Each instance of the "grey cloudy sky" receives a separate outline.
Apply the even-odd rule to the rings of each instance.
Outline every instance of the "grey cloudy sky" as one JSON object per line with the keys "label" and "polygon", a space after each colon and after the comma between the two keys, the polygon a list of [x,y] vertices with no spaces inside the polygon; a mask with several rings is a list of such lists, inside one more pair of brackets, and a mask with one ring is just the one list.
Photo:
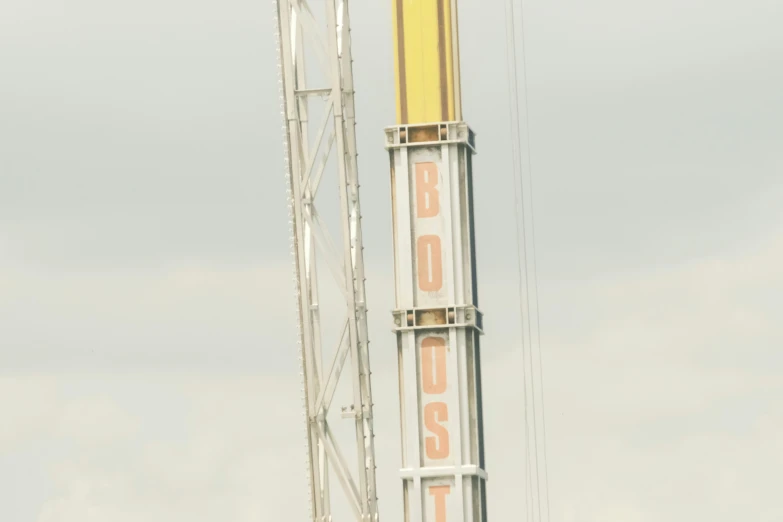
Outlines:
{"label": "grey cloudy sky", "polygon": [[[0,517],[10,522],[306,520],[304,457],[271,2],[7,0],[0,5]],[[783,329],[778,313],[783,282],[783,4],[778,0],[526,1],[528,72],[546,388],[552,519],[566,522],[736,520],[780,521],[783,515],[778,498],[783,476]],[[465,117],[480,137],[475,167],[481,298],[488,322],[485,344],[487,382],[511,380],[520,367],[514,247],[512,194],[491,189],[489,181],[506,179],[510,163],[501,2],[460,0]],[[354,2],[352,9],[360,159],[383,520],[401,519],[394,343],[388,310],[393,307],[388,169],[382,128],[394,122],[390,6],[385,2]],[[514,517],[519,513],[522,419],[519,397],[490,385],[486,393],[491,517]]]}

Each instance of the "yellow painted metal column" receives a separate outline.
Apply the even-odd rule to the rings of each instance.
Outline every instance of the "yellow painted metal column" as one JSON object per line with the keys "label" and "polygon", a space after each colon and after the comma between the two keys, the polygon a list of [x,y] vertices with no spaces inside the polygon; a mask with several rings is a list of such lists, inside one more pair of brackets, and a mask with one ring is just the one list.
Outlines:
{"label": "yellow painted metal column", "polygon": [[394,0],[393,24],[397,113],[397,124],[410,124],[461,120],[460,80],[457,11],[455,0]]}

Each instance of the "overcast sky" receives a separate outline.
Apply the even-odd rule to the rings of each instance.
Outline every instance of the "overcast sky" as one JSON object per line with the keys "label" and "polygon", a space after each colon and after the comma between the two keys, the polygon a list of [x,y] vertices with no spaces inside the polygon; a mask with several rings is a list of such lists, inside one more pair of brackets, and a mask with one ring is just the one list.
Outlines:
{"label": "overcast sky", "polygon": [[[11,522],[240,521],[307,520],[304,445],[272,12],[271,1],[139,0],[6,0],[0,3],[0,520]],[[526,29],[552,519],[564,522],[783,521],[779,492],[783,479],[783,326],[780,319],[783,255],[783,9],[780,0],[526,1]],[[490,517],[521,521],[522,414],[519,396],[491,386],[521,371],[514,247],[512,189],[490,190],[510,169],[502,1],[460,0],[464,116],[479,135],[475,172],[481,303],[486,315],[485,364]],[[352,4],[357,106],[382,520],[401,520],[395,347],[389,310],[393,307],[388,157],[383,148],[383,127],[395,123],[389,2],[366,1]]]}

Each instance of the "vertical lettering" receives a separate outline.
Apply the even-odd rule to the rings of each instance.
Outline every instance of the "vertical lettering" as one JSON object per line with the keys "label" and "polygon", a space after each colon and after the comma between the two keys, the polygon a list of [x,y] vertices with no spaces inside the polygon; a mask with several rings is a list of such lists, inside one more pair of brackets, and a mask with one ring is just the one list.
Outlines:
{"label": "vertical lettering", "polygon": [[439,211],[439,194],[437,189],[438,175],[438,170],[436,164],[431,162],[415,164],[416,186],[417,212],[417,217],[422,218],[438,216]]}
{"label": "vertical lettering", "polygon": [[450,493],[450,486],[446,485],[439,486],[431,486],[429,489],[429,494],[434,497],[435,517],[435,522],[446,522],[446,498]]}
{"label": "vertical lettering", "polygon": [[446,361],[446,349],[445,340],[440,337],[427,337],[422,340],[421,351],[421,367],[423,383],[423,392],[429,394],[440,394],[445,392],[447,388]]}
{"label": "vertical lettering", "polygon": [[421,290],[431,292],[441,290],[443,283],[442,266],[441,245],[440,238],[435,235],[423,235],[417,241],[417,249],[418,283]]}
{"label": "vertical lettering", "polygon": [[[424,338],[421,342],[421,359],[422,393],[430,395],[439,395],[445,393],[448,387],[447,374],[447,348],[445,338],[432,336]],[[423,235],[416,240],[416,262],[418,285],[422,292],[437,292],[443,288],[443,266],[441,238],[437,235]],[[444,402],[433,402],[423,405],[423,416],[424,426],[428,433],[425,437],[425,455],[430,460],[443,460],[450,456],[450,435],[445,424],[449,419],[448,405]],[[431,218],[439,215],[440,207],[438,184],[439,178],[438,166],[433,162],[415,163],[416,218]],[[434,504],[434,522],[447,522],[447,498],[451,491],[451,487],[447,485],[438,485],[427,488]]]}
{"label": "vertical lettering", "polygon": [[447,430],[439,421],[448,421],[448,411],[446,403],[442,402],[433,402],[425,406],[424,411],[424,421],[425,427],[435,436],[427,437],[425,441],[425,447],[427,458],[434,460],[439,460],[447,458],[450,452],[449,443],[449,434]]}

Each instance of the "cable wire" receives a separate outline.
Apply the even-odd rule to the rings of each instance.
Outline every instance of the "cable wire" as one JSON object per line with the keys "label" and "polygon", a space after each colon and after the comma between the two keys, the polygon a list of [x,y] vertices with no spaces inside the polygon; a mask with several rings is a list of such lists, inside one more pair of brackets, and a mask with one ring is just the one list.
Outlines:
{"label": "cable wire", "polygon": [[[517,236],[517,257],[520,325],[522,333],[523,383],[524,388],[526,453],[525,466],[527,473],[526,498],[531,511],[525,510],[528,521],[538,513],[538,521],[542,522],[541,475],[539,464],[536,387],[533,354],[533,324],[531,313],[530,285],[528,275],[527,224],[525,216],[524,185],[522,170],[521,131],[516,47],[517,33],[514,0],[507,0],[505,4],[507,76],[511,108],[510,112],[512,161],[512,174],[514,189],[515,221]],[[527,162],[530,184],[531,236],[532,275],[534,290],[533,303],[535,307],[536,341],[538,345],[538,365],[541,402],[543,463],[544,471],[544,491],[546,506],[546,520],[550,519],[550,506],[548,480],[548,466],[546,446],[546,430],[544,406],[542,352],[540,338],[540,318],[538,297],[537,257],[535,249],[535,223],[533,215],[532,174],[526,57],[523,7],[520,1],[523,76]],[[530,375],[531,408],[533,419],[533,436],[534,464],[530,458],[530,434],[527,385],[527,373],[529,369]],[[531,478],[533,463],[535,467],[535,495]],[[534,495],[537,503],[532,503]],[[526,318],[528,327],[524,328]],[[520,235],[520,219],[522,232]]]}
{"label": "cable wire", "polygon": [[514,198],[515,226],[517,242],[517,260],[520,327],[521,328],[523,373],[522,377],[524,408],[525,447],[525,515],[528,522],[534,517],[532,483],[530,445],[529,446],[530,435],[528,409],[527,380],[527,370],[525,340],[524,313],[522,303],[523,292],[522,261],[519,250],[520,222],[517,181],[521,178],[521,171],[519,145],[518,101],[515,95],[518,89],[515,68],[516,57],[515,48],[515,22],[513,0],[506,0],[505,4],[506,26],[506,65],[507,81],[512,109],[510,113],[510,123],[512,158],[512,168],[511,172]]}
{"label": "cable wire", "polygon": [[535,219],[533,187],[532,150],[530,138],[529,104],[528,93],[525,29],[524,2],[520,0],[520,7],[522,51],[525,119],[529,183],[531,227],[532,268],[534,285],[534,299],[536,323],[536,339],[538,347],[539,363],[539,375],[541,390],[541,405],[543,444],[544,472],[547,520],[550,520],[550,502],[549,491],[546,425],[544,391],[543,377],[544,379],[542,354],[539,297],[539,289],[537,271],[537,260],[535,228]]}

